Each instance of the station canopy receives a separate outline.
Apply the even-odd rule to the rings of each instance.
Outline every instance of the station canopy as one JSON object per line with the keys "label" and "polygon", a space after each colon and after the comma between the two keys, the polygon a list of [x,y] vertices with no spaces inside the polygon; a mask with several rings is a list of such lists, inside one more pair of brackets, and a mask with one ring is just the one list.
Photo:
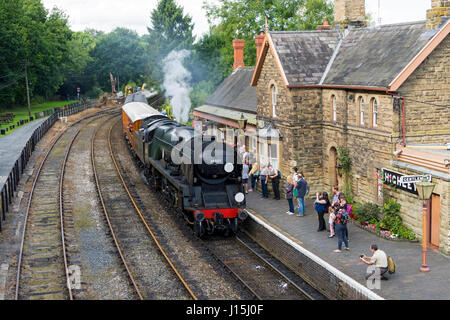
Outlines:
{"label": "station canopy", "polygon": [[133,102],[125,104],[122,108],[122,109],[133,123],[139,120],[142,120],[148,117],[155,115],[160,115],[161,113],[157,110],[149,106],[148,104],[140,102]]}

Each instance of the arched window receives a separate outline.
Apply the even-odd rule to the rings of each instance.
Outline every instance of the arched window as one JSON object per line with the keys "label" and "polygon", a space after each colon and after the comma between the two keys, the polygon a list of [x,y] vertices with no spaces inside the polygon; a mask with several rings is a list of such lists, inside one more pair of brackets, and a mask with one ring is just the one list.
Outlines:
{"label": "arched window", "polygon": [[272,85],[271,89],[272,99],[272,113],[273,117],[276,117],[276,113],[277,97],[277,89],[275,85]]}
{"label": "arched window", "polygon": [[337,120],[337,111],[336,98],[333,94],[331,98],[332,106],[332,119],[335,123]]}
{"label": "arched window", "polygon": [[373,127],[377,127],[378,123],[378,104],[376,99],[374,97],[372,100],[372,123]]}
{"label": "arched window", "polygon": [[364,106],[365,108],[364,104],[364,100],[363,97],[360,97],[359,104],[360,120],[360,125],[364,126],[364,111],[365,113]]}

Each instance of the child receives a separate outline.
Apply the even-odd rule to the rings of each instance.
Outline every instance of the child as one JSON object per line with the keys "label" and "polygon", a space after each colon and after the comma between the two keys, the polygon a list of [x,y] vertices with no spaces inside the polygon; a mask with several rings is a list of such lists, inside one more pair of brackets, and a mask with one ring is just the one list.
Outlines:
{"label": "child", "polygon": [[286,213],[290,215],[293,215],[295,212],[293,201],[293,191],[295,186],[294,186],[293,182],[293,178],[292,176],[288,176],[287,180],[287,184],[285,188],[286,194],[286,198],[288,201],[290,210],[287,212]]}
{"label": "child", "polygon": [[331,238],[335,236],[334,223],[335,217],[336,219],[335,212],[336,208],[340,205],[337,203],[335,203],[330,211],[329,217],[330,233],[329,238]]}

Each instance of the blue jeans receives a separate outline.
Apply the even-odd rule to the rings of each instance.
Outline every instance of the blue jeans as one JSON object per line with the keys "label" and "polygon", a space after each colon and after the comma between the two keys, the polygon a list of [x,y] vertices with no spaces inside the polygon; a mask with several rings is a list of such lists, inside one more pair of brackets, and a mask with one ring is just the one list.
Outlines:
{"label": "blue jeans", "polygon": [[252,190],[255,190],[256,184],[257,176],[252,174],[251,176],[250,174],[251,182],[251,186]]}
{"label": "blue jeans", "polygon": [[290,212],[294,213],[295,211],[293,201],[293,199],[287,199],[289,204]]}
{"label": "blue jeans", "polygon": [[347,236],[347,226],[342,224],[335,224],[335,232],[337,233],[338,239],[338,249],[341,250],[342,250],[342,242],[344,242],[346,248],[350,247],[349,246]]}
{"label": "blue jeans", "polygon": [[299,215],[303,216],[305,213],[305,205],[304,198],[300,198],[299,196],[298,200],[299,208]]}
{"label": "blue jeans", "polygon": [[268,187],[266,183],[267,177],[268,176],[261,176],[262,195],[264,198],[268,198],[269,194]]}

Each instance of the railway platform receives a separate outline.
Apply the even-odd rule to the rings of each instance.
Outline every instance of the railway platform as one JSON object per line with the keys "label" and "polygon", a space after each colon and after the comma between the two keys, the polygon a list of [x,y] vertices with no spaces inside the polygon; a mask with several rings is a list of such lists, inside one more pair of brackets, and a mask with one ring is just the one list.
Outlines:
{"label": "railway platform", "polygon": [[48,118],[46,117],[32,122],[18,129],[12,133],[4,137],[0,137],[0,190],[2,189],[8,176],[14,165],[16,161],[20,156],[23,149],[35,130],[37,128]]}
{"label": "railway platform", "polygon": [[[348,224],[350,252],[345,250],[341,253],[334,253],[333,250],[337,249],[337,235],[333,238],[328,237],[329,233],[325,231],[318,232],[318,223],[317,214],[314,210],[313,200],[306,200],[306,216],[302,217],[286,214],[289,208],[286,200],[261,199],[260,193],[250,192],[247,198],[247,206],[250,212],[257,218],[261,218],[289,237],[297,239],[300,246],[312,253],[363,286],[368,287],[364,276],[368,266],[359,260],[361,253],[371,257],[370,245],[374,243],[394,259],[396,266],[396,274],[388,274],[389,281],[381,281],[380,289],[370,289],[377,295],[388,300],[450,300],[450,258],[436,250],[428,249],[428,264],[431,272],[425,273],[419,271],[422,261],[422,248],[421,243],[385,240],[350,223]],[[324,218],[328,223],[328,214]]]}

